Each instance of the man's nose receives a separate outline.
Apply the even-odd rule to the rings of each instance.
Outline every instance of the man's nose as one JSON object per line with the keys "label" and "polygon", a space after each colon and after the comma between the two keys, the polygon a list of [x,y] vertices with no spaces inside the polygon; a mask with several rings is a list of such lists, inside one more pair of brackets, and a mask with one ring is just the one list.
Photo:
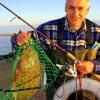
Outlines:
{"label": "man's nose", "polygon": [[76,9],[74,9],[74,15],[79,15],[79,11],[76,7]]}

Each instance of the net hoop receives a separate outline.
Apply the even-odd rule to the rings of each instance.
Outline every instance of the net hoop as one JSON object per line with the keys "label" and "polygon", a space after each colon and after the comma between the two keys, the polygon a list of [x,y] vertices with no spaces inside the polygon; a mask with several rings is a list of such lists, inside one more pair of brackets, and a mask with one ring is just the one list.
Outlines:
{"label": "net hoop", "polygon": [[[70,95],[76,91],[76,83],[75,85],[76,80],[74,79],[69,81],[68,81],[64,84],[60,86],[57,90],[54,95],[53,100],[67,100],[67,99]],[[86,90],[91,92],[95,94],[98,99],[99,100],[100,100],[100,83],[98,81],[88,78],[82,78],[82,90]],[[79,82],[77,82],[77,90],[81,89],[80,88]],[[79,81],[78,78],[77,81]]]}

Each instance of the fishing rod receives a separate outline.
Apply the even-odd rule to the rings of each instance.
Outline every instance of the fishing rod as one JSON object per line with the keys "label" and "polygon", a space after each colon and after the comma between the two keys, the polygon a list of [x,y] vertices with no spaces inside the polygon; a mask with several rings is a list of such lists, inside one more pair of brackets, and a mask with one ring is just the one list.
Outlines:
{"label": "fishing rod", "polygon": [[51,38],[49,38],[41,32],[38,30],[33,26],[26,21],[14,12],[3,4],[1,2],[0,5],[6,9],[14,15],[19,19],[30,27],[36,32],[38,33],[49,41],[50,43],[58,48],[65,53],[68,57],[74,61],[76,61],[76,60],[75,56],[74,56],[69,52],[64,49],[56,43],[51,40],[49,39]]}

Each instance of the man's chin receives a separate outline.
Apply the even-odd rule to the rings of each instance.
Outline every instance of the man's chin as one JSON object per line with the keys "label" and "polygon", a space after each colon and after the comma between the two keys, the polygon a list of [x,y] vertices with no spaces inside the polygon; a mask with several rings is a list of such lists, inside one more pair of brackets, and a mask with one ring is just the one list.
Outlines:
{"label": "man's chin", "polygon": [[72,25],[76,27],[77,27],[81,26],[81,23],[77,22],[73,22]]}

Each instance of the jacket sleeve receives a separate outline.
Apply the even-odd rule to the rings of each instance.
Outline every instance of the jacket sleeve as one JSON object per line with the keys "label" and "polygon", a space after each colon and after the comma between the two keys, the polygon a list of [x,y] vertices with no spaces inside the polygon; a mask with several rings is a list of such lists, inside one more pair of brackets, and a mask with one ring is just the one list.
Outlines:
{"label": "jacket sleeve", "polygon": [[98,53],[97,58],[98,59],[94,60],[93,61],[95,65],[94,72],[98,74],[100,74],[100,51],[98,51],[99,55]]}

